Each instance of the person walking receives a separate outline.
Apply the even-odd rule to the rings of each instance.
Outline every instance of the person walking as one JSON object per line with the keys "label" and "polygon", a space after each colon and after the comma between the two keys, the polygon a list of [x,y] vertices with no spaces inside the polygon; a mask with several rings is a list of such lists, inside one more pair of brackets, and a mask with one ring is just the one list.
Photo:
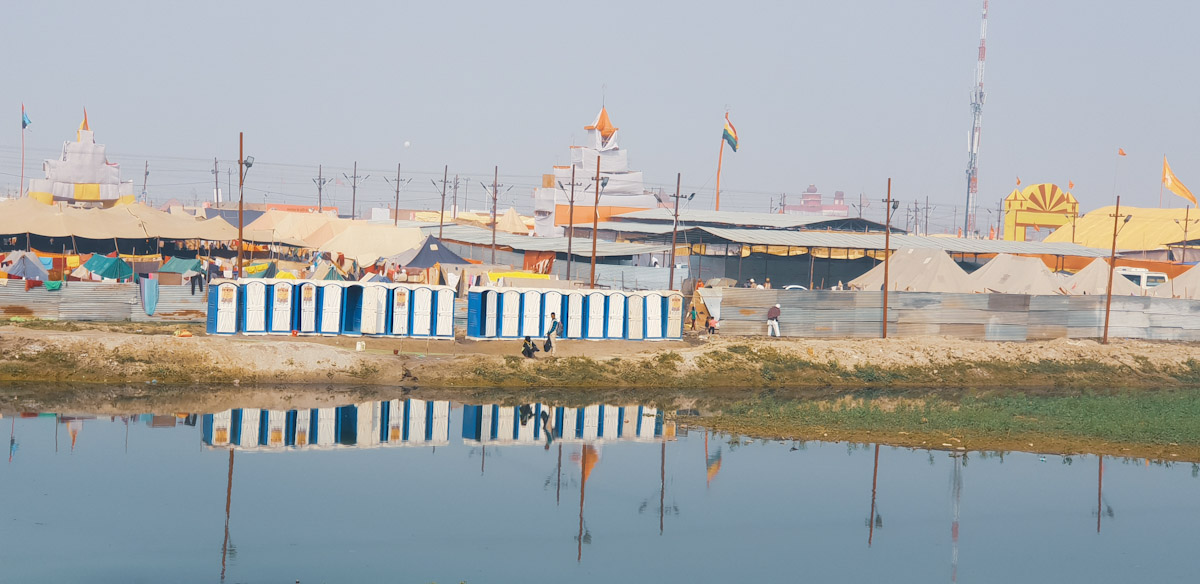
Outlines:
{"label": "person walking", "polygon": [[776,304],[767,311],[767,329],[769,336],[779,337],[780,336],[779,322],[778,321],[781,314],[780,304]]}
{"label": "person walking", "polygon": [[693,304],[690,310],[689,316],[691,320],[691,330],[695,332],[698,318],[698,312],[695,305]]}
{"label": "person walking", "polygon": [[556,355],[556,343],[555,338],[559,333],[560,323],[555,313],[551,312],[551,321],[546,334],[546,341],[547,349],[550,355]]}
{"label": "person walking", "polygon": [[710,315],[707,320],[706,326],[706,330],[708,334],[717,334],[717,320],[714,316]]}

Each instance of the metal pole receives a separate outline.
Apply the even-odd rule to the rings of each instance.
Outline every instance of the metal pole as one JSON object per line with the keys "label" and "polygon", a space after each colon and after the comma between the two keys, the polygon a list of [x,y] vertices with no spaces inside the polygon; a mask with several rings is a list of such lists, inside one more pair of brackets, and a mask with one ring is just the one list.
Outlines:
{"label": "metal pole", "polygon": [[214,157],[214,167],[213,171],[214,177],[214,203],[219,207],[220,200],[219,199],[219,184],[218,161],[216,157]]}
{"label": "metal pole", "polygon": [[495,266],[496,240],[497,204],[498,174],[498,164],[494,169],[494,179],[492,191],[493,204],[492,207],[492,227],[491,260],[491,264]]}
{"label": "metal pole", "polygon": [[890,222],[892,213],[891,196],[891,179],[889,177],[887,187],[887,197],[885,203],[885,214],[886,220],[885,224],[884,275],[884,280],[882,304],[882,338],[887,338],[888,327],[887,326],[888,298],[890,255]]}
{"label": "metal pole", "polygon": [[[394,226],[398,226],[399,206],[400,174],[401,165],[398,161],[397,168],[397,172],[395,186],[395,208],[393,209],[394,217]],[[439,240],[442,234],[439,231]]]}
{"label": "metal pole", "polygon": [[1113,277],[1115,272],[1115,254],[1119,220],[1120,216],[1119,210],[1120,200],[1119,194],[1116,199],[1116,207],[1113,215],[1114,219],[1114,224],[1112,240],[1112,248],[1110,256],[1110,267],[1106,294],[1105,315],[1102,344],[1107,344],[1110,319]]}
{"label": "metal pole", "polygon": [[459,182],[459,178],[457,174],[455,180],[453,184],[452,205],[452,220],[457,218],[458,205],[457,204],[457,194]]}
{"label": "metal pole", "polygon": [[1188,239],[1188,233],[1190,209],[1190,204],[1185,209],[1184,238],[1184,242],[1182,256],[1182,263],[1186,263],[1187,259]]}
{"label": "metal pole", "polygon": [[357,175],[357,162],[355,161],[353,166],[352,189],[352,219],[356,219],[356,189],[358,176]]}
{"label": "metal pole", "polygon": [[679,206],[681,183],[681,173],[677,173],[677,188],[675,196],[674,217],[671,252],[670,253],[669,286],[669,290],[674,290],[674,274],[676,259],[676,252],[677,236],[679,217]]}
{"label": "metal pole", "polygon": [[872,490],[871,511],[868,520],[869,533],[868,542],[868,548],[872,544],[875,519],[877,480],[878,470],[879,452],[880,448],[878,443],[875,444],[873,476],[872,483]]}
{"label": "metal pole", "polygon": [[242,268],[244,244],[243,236],[244,224],[244,175],[245,171],[244,160],[244,147],[243,132],[239,132],[239,195],[238,218],[238,245],[237,256],[236,277],[241,277],[242,273]]}
{"label": "metal pole", "polygon": [[568,244],[567,255],[567,269],[566,276],[569,282],[572,278],[572,263],[573,259],[572,250],[572,245],[574,230],[574,212],[575,194],[576,166],[572,164],[571,186],[569,204]]}
{"label": "metal pole", "polygon": [[1098,487],[1098,497],[1097,520],[1097,533],[1100,533],[1101,529],[1101,521],[1103,506],[1102,492],[1103,470],[1103,455],[1099,455]]}
{"label": "metal pole", "polygon": [[[448,164],[444,166],[444,174],[441,197],[441,211],[439,217],[439,240],[442,238],[443,232],[446,190],[448,175]],[[398,209],[398,198],[397,200],[397,211]],[[398,176],[397,182],[399,182],[399,178]]]}
{"label": "metal pole", "polygon": [[591,270],[590,283],[590,288],[595,288],[595,274],[596,264],[597,238],[599,211],[598,208],[601,184],[600,169],[601,156],[597,155],[597,169],[595,191],[595,199],[592,238]]}
{"label": "metal pole", "polygon": [[322,205],[323,203],[323,186],[324,182],[323,177],[323,165],[319,165],[318,182],[318,201],[317,212],[320,213],[323,211]]}

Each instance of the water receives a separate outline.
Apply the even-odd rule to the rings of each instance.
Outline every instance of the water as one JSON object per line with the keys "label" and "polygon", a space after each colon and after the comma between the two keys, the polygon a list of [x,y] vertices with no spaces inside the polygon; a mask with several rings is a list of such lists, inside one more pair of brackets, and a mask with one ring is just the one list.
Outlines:
{"label": "water", "polygon": [[402,400],[299,412],[236,410],[207,415],[81,419],[64,416],[0,418],[16,441],[9,461],[0,465],[0,582],[222,582],[328,582],[653,582],[782,581],[891,582],[1196,582],[1198,572],[1189,562],[1200,539],[1200,479],[1190,463],[1166,465],[1105,457],[1090,456],[1062,457],[1020,453],[955,455],[882,446],[868,444],[765,442],[677,426],[650,407],[549,408],[549,422],[567,437],[547,444],[537,405],[523,427],[518,409]]}

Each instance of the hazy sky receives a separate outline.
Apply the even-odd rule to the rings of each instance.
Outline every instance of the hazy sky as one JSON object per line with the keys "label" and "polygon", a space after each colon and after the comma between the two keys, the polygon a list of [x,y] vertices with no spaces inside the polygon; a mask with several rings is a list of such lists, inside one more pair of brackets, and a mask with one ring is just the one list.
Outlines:
{"label": "hazy sky", "polygon": [[[554,164],[563,164],[604,100],[634,169],[644,170],[648,187],[674,187],[676,172],[682,173],[685,192],[699,192],[692,206],[710,209],[723,114],[727,107],[741,137],[741,151],[725,154],[722,209],[765,211],[778,193],[798,194],[812,182],[825,194],[842,189],[852,201],[881,198],[889,175],[899,200],[930,197],[934,230],[949,227],[953,208],[964,202],[969,102],[977,51],[981,0],[731,2],[202,2],[25,2],[8,5],[0,25],[0,45],[8,56],[0,67],[0,111],[10,111],[0,139],[0,188],[16,186],[20,153],[19,107],[23,101],[33,124],[27,134],[26,174],[40,175],[41,159],[56,155],[87,109],[96,138],[140,189],[143,162],[150,161],[149,195],[157,201],[211,197],[213,156],[222,160],[222,174],[236,156],[239,130],[258,163],[248,175],[247,199],[315,204],[317,163],[338,176],[358,160],[360,175],[372,175],[359,190],[360,204],[392,200],[383,175],[394,176],[397,161],[415,178],[401,197],[404,207],[437,207],[431,178],[443,169],[470,177],[469,206],[482,207],[480,183],[498,164],[509,202],[529,210],[531,189]],[[1178,177],[1200,193],[1196,64],[1200,45],[1189,40],[1200,17],[1200,2],[1156,2],[993,0],[990,8],[985,110],[980,165],[980,222],[1016,182],[1072,182],[1085,210],[1112,203],[1115,184],[1127,203],[1157,207],[1162,155],[1167,154]],[[335,186],[334,203],[348,204],[349,187]],[[874,203],[866,215],[880,217],[882,204]],[[1129,153],[1116,167],[1118,146]]]}

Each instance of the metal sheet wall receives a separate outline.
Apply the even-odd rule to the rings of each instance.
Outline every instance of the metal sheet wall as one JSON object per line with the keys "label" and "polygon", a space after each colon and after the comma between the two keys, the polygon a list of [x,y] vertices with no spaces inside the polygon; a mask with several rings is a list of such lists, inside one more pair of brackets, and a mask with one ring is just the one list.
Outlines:
{"label": "metal sheet wall", "polygon": [[132,320],[142,322],[158,321],[203,322],[207,314],[206,293],[198,292],[192,296],[190,286],[159,286],[160,295],[154,316],[147,316],[141,306],[137,285],[131,283],[69,282],[59,291],[48,291],[43,287],[24,290],[25,281],[9,280],[5,286],[0,286],[0,319],[18,316],[32,318],[89,321],[109,321]]}

